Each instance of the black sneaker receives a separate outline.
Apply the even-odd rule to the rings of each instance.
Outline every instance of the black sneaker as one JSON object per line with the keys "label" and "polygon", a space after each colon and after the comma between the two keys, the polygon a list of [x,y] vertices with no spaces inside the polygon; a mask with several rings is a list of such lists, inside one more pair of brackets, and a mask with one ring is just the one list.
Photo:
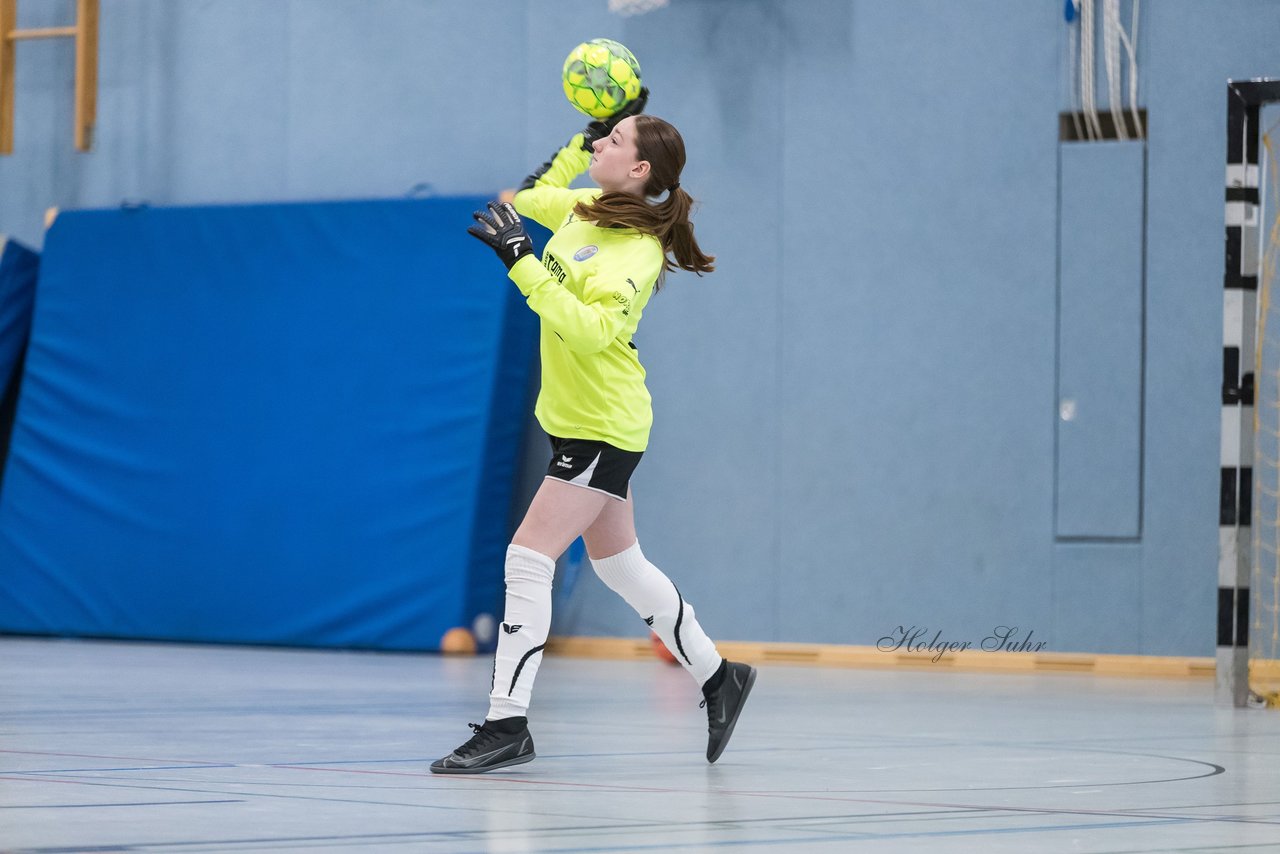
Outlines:
{"label": "black sneaker", "polygon": [[431,764],[430,769],[431,773],[450,774],[475,774],[528,762],[535,758],[534,745],[524,717],[485,721],[482,725],[468,724],[474,731],[473,737],[449,755]]}
{"label": "black sneaker", "polygon": [[731,662],[725,660],[720,669],[703,687],[704,701],[708,714],[709,737],[707,751],[707,762],[714,763],[723,752],[733,732],[743,705],[753,686],[758,671],[746,664]]}

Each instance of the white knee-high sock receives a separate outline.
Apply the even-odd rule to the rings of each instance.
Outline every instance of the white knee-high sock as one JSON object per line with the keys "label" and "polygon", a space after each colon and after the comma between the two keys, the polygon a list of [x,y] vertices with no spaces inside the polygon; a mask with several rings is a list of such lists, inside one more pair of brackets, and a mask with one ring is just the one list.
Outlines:
{"label": "white knee-high sock", "polygon": [[534,682],[549,631],[551,615],[552,585],[555,563],[551,557],[512,543],[507,550],[505,565],[505,600],[504,621],[500,624],[487,720],[526,715]]}
{"label": "white knee-high sock", "polygon": [[645,558],[637,542],[621,553],[592,562],[594,569],[607,586],[617,593],[649,624],[680,663],[701,686],[718,670],[722,660],[713,643],[698,624],[692,606],[683,600],[673,582]]}

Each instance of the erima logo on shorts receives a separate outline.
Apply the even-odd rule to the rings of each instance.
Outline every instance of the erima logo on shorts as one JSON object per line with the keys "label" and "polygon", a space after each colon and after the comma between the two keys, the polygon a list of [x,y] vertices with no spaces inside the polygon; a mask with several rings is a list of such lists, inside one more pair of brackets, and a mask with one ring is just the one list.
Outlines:
{"label": "erima logo on shorts", "polygon": [[561,459],[556,462],[556,466],[564,468],[572,468],[571,461],[572,463],[572,457],[561,455]]}
{"label": "erima logo on shorts", "polygon": [[579,249],[572,257],[575,261],[582,262],[594,256],[599,250],[597,245],[589,245]]}

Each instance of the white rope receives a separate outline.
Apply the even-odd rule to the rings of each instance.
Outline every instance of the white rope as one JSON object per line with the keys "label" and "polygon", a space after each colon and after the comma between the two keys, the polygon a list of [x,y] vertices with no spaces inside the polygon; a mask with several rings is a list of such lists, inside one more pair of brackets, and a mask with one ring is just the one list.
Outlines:
{"label": "white rope", "polygon": [[1088,114],[1089,102],[1089,82],[1090,74],[1087,69],[1092,65],[1092,53],[1090,44],[1092,29],[1092,22],[1090,13],[1085,8],[1092,0],[1079,0],[1078,16],[1080,21],[1079,40],[1080,61],[1079,66],[1081,101],[1081,109],[1084,119],[1087,138],[1091,140],[1094,138],[1092,123]]}
{"label": "white rope", "polygon": [[1068,23],[1067,65],[1068,69],[1067,76],[1069,92],[1070,112],[1076,140],[1083,140],[1086,135],[1080,119],[1080,87],[1078,53],[1079,24],[1078,5],[1079,0],[1071,0],[1077,13]]}
{"label": "white rope", "polygon": [[1095,31],[1093,17],[1093,0],[1080,0],[1080,50],[1082,107],[1090,140],[1097,139],[1102,136],[1100,121],[1097,113],[1094,74],[1095,59],[1094,54]]}
{"label": "white rope", "polygon": [[1121,140],[1128,140],[1123,111],[1120,60],[1120,39],[1119,0],[1103,0],[1103,29],[1104,63],[1107,78],[1108,96],[1108,105],[1113,121],[1116,137]]}
{"label": "white rope", "polygon": [[1138,109],[1138,68],[1136,56],[1136,47],[1139,18],[1140,0],[1132,0],[1132,13],[1130,33],[1121,28],[1119,34],[1128,56],[1128,62],[1129,104],[1134,124],[1135,133],[1140,138],[1145,136]]}
{"label": "white rope", "polygon": [[1087,75],[1085,63],[1089,51],[1086,45],[1085,13],[1084,6],[1090,0],[1078,0],[1077,17],[1079,24],[1078,44],[1079,54],[1079,65],[1078,70],[1080,81],[1081,110],[1084,120],[1087,140],[1093,138],[1092,125],[1086,112],[1088,102],[1087,85]]}

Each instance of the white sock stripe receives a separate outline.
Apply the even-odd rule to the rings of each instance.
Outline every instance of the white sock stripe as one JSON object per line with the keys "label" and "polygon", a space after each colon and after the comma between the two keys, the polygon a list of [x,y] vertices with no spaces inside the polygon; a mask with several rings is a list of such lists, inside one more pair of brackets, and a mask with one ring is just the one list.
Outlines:
{"label": "white sock stripe", "polygon": [[631,562],[644,560],[644,556],[637,540],[631,546],[616,554],[602,559],[602,560],[607,561]]}
{"label": "white sock stripe", "polygon": [[505,568],[504,577],[509,580],[515,579],[532,582],[549,586],[552,582],[553,572],[540,567],[525,567],[509,563]]}
{"label": "white sock stripe", "polygon": [[553,578],[555,569],[555,561],[548,556],[528,548],[511,543],[508,547],[505,568],[506,577],[514,577],[525,578],[536,581],[549,581]]}
{"label": "white sock stripe", "polygon": [[602,579],[609,581],[623,582],[643,577],[649,565],[642,552],[637,540],[632,546],[614,555],[597,560],[592,559],[593,566]]}
{"label": "white sock stripe", "polygon": [[550,557],[534,550],[514,543],[508,545],[507,552],[508,556],[518,556],[535,562],[541,564],[554,566],[555,561]]}

